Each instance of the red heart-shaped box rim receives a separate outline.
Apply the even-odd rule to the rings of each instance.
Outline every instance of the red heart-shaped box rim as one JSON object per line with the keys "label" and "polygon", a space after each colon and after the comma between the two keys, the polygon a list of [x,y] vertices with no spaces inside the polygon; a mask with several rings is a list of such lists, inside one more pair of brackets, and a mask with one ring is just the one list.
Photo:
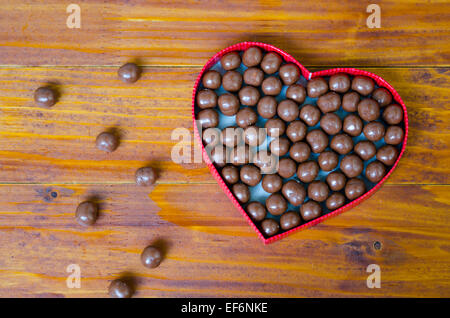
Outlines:
{"label": "red heart-shaped box rim", "polygon": [[[204,66],[198,76],[193,90],[192,101],[192,114],[195,137],[202,148],[202,155],[213,176],[226,194],[265,244],[271,243],[302,229],[318,224],[329,218],[337,215],[359,204],[373,194],[382,185],[395,169],[405,150],[408,134],[408,119],[406,107],[398,93],[391,85],[378,75],[365,71],[353,68],[337,68],[314,72],[310,72],[289,54],[278,48],[268,44],[256,42],[242,42],[226,48],[214,55]],[[211,161],[203,145],[202,139],[199,134],[195,119],[195,99],[198,86],[204,73],[217,62],[218,62],[223,55],[232,51],[243,51],[252,46],[256,46],[268,51],[272,51],[281,55],[286,62],[291,62],[297,65],[301,70],[303,76],[308,80],[316,77],[325,76],[329,76],[338,73],[346,73],[352,75],[363,75],[372,78],[380,87],[384,87],[389,90],[396,102],[402,106],[404,114],[405,133],[401,151],[395,163],[383,179],[375,185],[372,189],[361,196],[342,207],[318,218],[282,233],[266,239],[255,224],[250,218],[232,193]]]}

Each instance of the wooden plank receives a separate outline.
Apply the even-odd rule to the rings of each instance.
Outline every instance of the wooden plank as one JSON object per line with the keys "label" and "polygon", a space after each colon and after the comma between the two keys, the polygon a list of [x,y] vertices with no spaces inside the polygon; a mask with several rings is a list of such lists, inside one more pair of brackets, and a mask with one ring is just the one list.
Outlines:
{"label": "wooden plank", "polygon": [[304,65],[367,66],[423,65],[432,66],[447,66],[450,55],[449,27],[450,15],[450,3],[443,1],[384,1],[380,3],[381,13],[381,28],[369,29],[366,24],[368,3],[357,1],[337,1],[327,0],[318,2],[296,1],[188,1],[179,0],[167,2],[153,1],[77,1],[81,9],[81,29],[69,29],[66,25],[68,4],[54,0],[37,3],[33,1],[12,2],[7,0],[0,0],[0,25],[0,65],[119,65],[130,59],[137,58],[145,65],[202,65],[215,53],[227,46],[244,41],[261,41],[280,47],[299,59]]}
{"label": "wooden plank", "polygon": [[[177,164],[171,160],[171,149],[179,140],[170,140],[173,128],[185,128],[191,130],[191,91],[199,68],[145,68],[142,79],[132,85],[124,85],[117,78],[115,68],[0,68],[0,182],[41,183],[65,182],[74,183],[133,183],[134,170],[150,162],[160,170],[160,182],[215,182],[203,163]],[[410,134],[406,152],[399,166],[388,182],[399,183],[450,184],[448,162],[450,158],[449,99],[446,89],[450,82],[449,68],[429,69],[372,69],[368,69],[382,76],[396,87],[407,105],[410,122]],[[48,82],[55,83],[61,92],[60,102],[50,109],[34,107],[32,98],[34,89]],[[114,153],[106,154],[95,149],[95,138],[101,131],[115,126],[123,134],[121,146]]]}
{"label": "wooden plank", "polygon": [[[449,186],[385,185],[371,198],[352,210],[309,229],[299,232],[273,244],[264,246],[217,185],[197,184],[177,184],[157,185],[154,189],[125,185],[4,185],[0,187],[0,296],[43,297],[105,296],[109,281],[124,272],[135,276],[138,283],[138,297],[270,297],[337,296],[450,297]],[[77,203],[95,195],[101,207],[101,215],[96,225],[84,229],[75,223],[73,216]],[[147,270],[140,264],[139,254],[146,245],[155,242],[164,249],[166,256],[160,267],[153,270]],[[81,269],[81,289],[66,288],[67,269],[68,264],[78,264]],[[381,269],[381,289],[369,289],[366,285],[368,264],[378,264]],[[381,250],[374,249],[373,242],[381,242]]]}

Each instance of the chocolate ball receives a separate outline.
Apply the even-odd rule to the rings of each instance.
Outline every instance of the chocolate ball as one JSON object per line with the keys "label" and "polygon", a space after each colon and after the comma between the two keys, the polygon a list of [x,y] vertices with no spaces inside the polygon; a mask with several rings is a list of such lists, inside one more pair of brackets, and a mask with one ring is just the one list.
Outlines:
{"label": "chocolate ball", "polygon": [[218,72],[214,70],[209,70],[211,71],[207,71],[203,76],[202,81],[204,87],[206,88],[213,89],[213,90],[217,89],[221,86],[222,78],[221,74]]}
{"label": "chocolate ball", "polygon": [[249,126],[244,129],[244,134],[243,132],[244,138],[244,142],[250,146],[258,146],[262,144],[265,141],[266,137],[266,129],[255,126]]}
{"label": "chocolate ball", "polygon": [[266,207],[268,211],[268,212],[275,216],[283,214],[287,209],[287,203],[283,196],[282,195],[278,193],[274,193],[269,196],[266,200]]}
{"label": "chocolate ball", "polygon": [[374,89],[375,84],[371,78],[364,76],[355,76],[353,79],[351,88],[355,91],[364,96],[366,96],[370,94]]}
{"label": "chocolate ball", "polygon": [[76,210],[75,216],[78,223],[83,226],[88,226],[93,225],[96,221],[98,217],[98,206],[94,202],[86,201],[79,204]]}
{"label": "chocolate ball", "polygon": [[235,71],[227,71],[223,76],[222,81],[222,85],[224,89],[230,92],[234,92],[239,91],[242,86],[242,80],[243,82],[242,76],[239,72]]}
{"label": "chocolate ball", "polygon": [[271,137],[278,137],[285,133],[285,122],[278,118],[273,118],[266,121],[265,127],[267,131],[267,135]]}
{"label": "chocolate ball", "polygon": [[332,191],[339,191],[345,187],[346,183],[346,179],[345,175],[340,172],[335,171],[328,174],[326,178],[326,181],[328,185]]}
{"label": "chocolate ball", "polygon": [[318,153],[323,152],[328,145],[328,137],[323,131],[319,129],[315,129],[307,133],[306,138],[307,141],[311,147],[311,149],[314,153]]}
{"label": "chocolate ball", "polygon": [[215,163],[217,166],[222,167],[227,163],[229,156],[228,150],[223,146],[222,145],[218,145],[212,149],[210,155],[212,163]]}
{"label": "chocolate ball", "polygon": [[278,174],[283,178],[289,178],[293,176],[296,172],[297,169],[296,164],[292,159],[288,158],[281,158],[279,161]]}
{"label": "chocolate ball", "polygon": [[383,114],[382,116],[385,122],[391,125],[399,124],[403,119],[403,111],[401,107],[399,105],[395,104],[391,104],[384,109]]}
{"label": "chocolate ball", "polygon": [[125,279],[117,279],[112,281],[108,289],[109,296],[112,298],[131,298],[133,294],[133,288],[131,282]]}
{"label": "chocolate ball", "polygon": [[243,77],[244,82],[248,85],[255,86],[260,86],[264,78],[264,72],[260,69],[256,67],[251,67],[253,68],[249,68],[244,72]]}
{"label": "chocolate ball", "polygon": [[202,138],[202,139],[205,145],[205,147],[209,147],[211,149],[217,145],[220,142],[221,132],[219,129],[215,128],[208,128],[204,130],[203,129]]}
{"label": "chocolate ball", "polygon": [[308,81],[307,86],[307,92],[308,96],[312,98],[316,98],[324,94],[328,91],[328,84],[324,78],[318,77],[319,78],[314,78]]}
{"label": "chocolate ball", "polygon": [[159,266],[161,262],[163,255],[162,257],[162,252],[157,248],[153,246],[149,246],[145,248],[141,254],[141,261],[144,266],[148,268],[155,268]]}
{"label": "chocolate ball", "polygon": [[303,220],[307,222],[320,216],[322,212],[322,210],[321,206],[316,202],[311,200],[303,204],[300,208],[300,213],[302,217]]}
{"label": "chocolate ball", "polygon": [[371,141],[376,141],[380,140],[384,137],[385,133],[385,128],[383,124],[379,122],[371,122],[364,126],[363,132],[366,138]]}
{"label": "chocolate ball", "polygon": [[301,219],[298,213],[293,211],[289,211],[285,213],[280,217],[280,224],[282,229],[284,230],[288,230],[297,226],[301,223]]}
{"label": "chocolate ball", "polygon": [[250,163],[252,159],[252,154],[250,148],[246,145],[241,145],[234,148],[230,151],[230,158],[229,156],[230,162],[234,165],[241,165]]}
{"label": "chocolate ball", "polygon": [[234,195],[239,202],[243,204],[248,202],[250,198],[250,192],[247,186],[241,183],[237,183],[232,186],[232,191]]}
{"label": "chocolate ball", "polygon": [[330,145],[331,149],[342,155],[344,155],[350,152],[353,148],[353,141],[351,137],[346,134],[338,134],[332,138]]}
{"label": "chocolate ball", "polygon": [[220,62],[222,67],[222,68],[228,71],[231,70],[233,70],[239,67],[241,63],[241,59],[240,55],[236,52],[231,52],[226,54],[221,58]]}
{"label": "chocolate ball", "polygon": [[326,205],[329,210],[332,211],[337,209],[343,206],[345,202],[345,197],[342,193],[336,192],[332,194],[331,194],[326,201]]}
{"label": "chocolate ball", "polygon": [[212,109],[205,109],[198,112],[197,116],[197,120],[203,129],[215,127],[218,125],[219,121],[219,116],[216,110]]}
{"label": "chocolate ball", "polygon": [[357,111],[357,107],[360,101],[360,95],[356,92],[349,92],[344,95],[342,99],[342,107],[345,111],[349,112],[353,112]]}
{"label": "chocolate ball", "polygon": [[376,154],[376,159],[388,166],[392,166],[395,162],[397,159],[398,155],[398,151],[394,146],[390,145],[386,145],[380,148],[379,148]]}
{"label": "chocolate ball", "polygon": [[385,143],[388,144],[392,145],[396,145],[400,144],[403,140],[404,136],[404,132],[402,128],[398,126],[389,126],[386,131],[384,138]]}
{"label": "chocolate ball", "polygon": [[238,182],[239,180],[239,170],[237,167],[230,165],[226,165],[228,166],[223,167],[221,173],[223,179],[229,184],[234,184]]}
{"label": "chocolate ball", "polygon": [[245,86],[239,91],[239,95],[240,101],[242,105],[253,106],[255,106],[258,102],[260,98],[260,94],[258,89],[252,86]]}
{"label": "chocolate ball", "polygon": [[328,198],[329,190],[328,186],[322,181],[320,181],[316,180],[309,184],[308,189],[308,197],[313,200],[319,202],[325,201]]}
{"label": "chocolate ball", "polygon": [[263,221],[266,216],[266,209],[262,203],[254,201],[256,202],[251,202],[248,204],[246,209],[249,216],[253,221],[258,222]]}
{"label": "chocolate ball", "polygon": [[321,115],[321,114],[320,110],[316,107],[312,105],[305,105],[301,108],[299,116],[308,126],[314,126],[319,122]]}
{"label": "chocolate ball", "polygon": [[329,89],[336,92],[340,93],[344,93],[346,92],[350,89],[351,83],[350,79],[348,75],[343,73],[339,73],[339,74],[332,75],[329,80]]}
{"label": "chocolate ball", "polygon": [[40,106],[41,107],[50,107],[54,105],[56,103],[57,99],[57,94],[52,88],[48,87],[39,87],[34,93],[34,98],[36,105]]}
{"label": "chocolate ball", "polygon": [[277,156],[283,156],[288,153],[289,150],[291,145],[289,140],[287,138],[281,137],[282,138],[277,138],[272,140],[269,146],[271,153]]}
{"label": "chocolate ball", "polygon": [[389,91],[385,88],[377,88],[372,94],[372,98],[378,102],[380,106],[380,107],[384,107],[392,103],[392,96]]}
{"label": "chocolate ball", "polygon": [[283,184],[282,179],[278,174],[268,174],[263,177],[262,182],[262,187],[265,191],[269,193],[273,193],[277,192],[281,190]]}
{"label": "chocolate ball", "polygon": [[272,74],[276,73],[279,69],[282,62],[282,58],[276,53],[274,52],[270,52],[266,54],[262,60],[261,65],[260,65],[263,71],[267,74]]}
{"label": "chocolate ball", "polygon": [[218,105],[220,110],[224,115],[228,116],[232,116],[236,114],[239,111],[240,107],[240,103],[237,97],[234,95],[230,93],[225,93],[221,95],[220,95],[218,99]]}
{"label": "chocolate ball", "polygon": [[336,168],[338,164],[339,160],[338,156],[335,152],[331,151],[324,151],[319,155],[318,159],[318,163],[321,169],[325,171],[330,171]]}
{"label": "chocolate ball", "polygon": [[240,178],[242,182],[249,186],[253,186],[257,185],[260,181],[262,176],[259,168],[252,165],[245,165],[241,167],[240,172]]}
{"label": "chocolate ball", "polygon": [[298,163],[308,160],[309,156],[310,156],[311,150],[308,144],[304,142],[296,142],[290,147],[289,152],[290,157]]}
{"label": "chocolate ball", "polygon": [[334,113],[327,113],[321,118],[320,122],[320,126],[324,132],[325,131],[328,135],[334,135],[341,131],[342,127],[342,122],[339,116]]}
{"label": "chocolate ball", "polygon": [[132,83],[136,82],[139,78],[141,74],[141,70],[136,64],[132,63],[127,63],[120,67],[118,71],[118,75],[121,81],[125,83]]}
{"label": "chocolate ball", "polygon": [[281,81],[276,77],[275,76],[272,76],[265,78],[262,83],[261,88],[265,95],[275,96],[279,94],[280,94],[282,87]]}
{"label": "chocolate ball", "polygon": [[364,194],[365,190],[365,186],[364,182],[360,179],[356,178],[353,178],[348,180],[346,185],[345,188],[345,193],[346,197],[350,200],[353,200],[359,197]]}
{"label": "chocolate ball", "polygon": [[300,141],[304,139],[306,135],[307,129],[306,125],[302,122],[298,120],[291,122],[288,126],[286,130],[286,134],[289,139],[293,142],[295,142]]}
{"label": "chocolate ball", "polygon": [[217,106],[217,100],[218,100],[217,96],[215,92],[209,89],[203,89],[205,90],[200,90],[197,94],[197,106],[202,109],[213,108]]}
{"label": "chocolate ball", "polygon": [[329,92],[319,97],[317,101],[317,105],[322,112],[323,113],[333,112],[338,110],[340,108],[341,104],[341,99],[340,95],[334,92]]}
{"label": "chocolate ball", "polygon": [[360,141],[355,145],[354,150],[357,155],[361,157],[360,158],[364,160],[368,160],[374,156],[375,156],[376,152],[376,148],[374,144],[370,141]]}
{"label": "chocolate ball", "polygon": [[304,201],[306,197],[306,191],[303,185],[298,182],[294,180],[289,180],[284,184],[282,188],[282,192],[283,196],[287,199],[290,204],[294,206],[298,206],[302,204]]}
{"label": "chocolate ball", "polygon": [[278,232],[280,227],[277,221],[276,221],[272,219],[266,219],[261,222],[261,224],[262,232],[267,236],[269,237],[274,235]]}
{"label": "chocolate ball", "polygon": [[252,161],[255,165],[261,169],[261,173],[264,174],[272,174],[276,172],[277,171],[278,157],[272,154],[271,154],[266,150],[260,150],[253,156]]}
{"label": "chocolate ball", "polygon": [[288,87],[286,91],[286,97],[300,104],[301,104],[305,101],[306,95],[306,91],[304,87],[300,84],[293,84]]}
{"label": "chocolate ball", "polygon": [[242,108],[237,112],[236,117],[236,122],[239,127],[244,128],[253,125],[257,122],[258,118],[257,114],[253,109],[249,107],[244,107],[246,108]]}
{"label": "chocolate ball", "polygon": [[366,98],[361,101],[358,105],[358,113],[360,117],[364,120],[369,122],[378,119],[380,114],[380,108],[377,102],[374,100],[370,98]]}
{"label": "chocolate ball", "polygon": [[264,97],[260,99],[257,105],[257,111],[260,116],[266,119],[269,119],[275,116],[277,111],[277,107],[278,105],[276,99],[272,96],[264,96]]}
{"label": "chocolate ball", "polygon": [[243,130],[242,128],[232,127],[228,127],[224,128],[221,134],[221,141],[224,145],[228,147],[233,148],[242,143],[243,139]]}
{"label": "chocolate ball", "polygon": [[340,164],[340,169],[348,178],[352,178],[357,176],[360,175],[363,170],[364,166],[362,161],[358,156],[354,154],[350,154],[343,157]]}
{"label": "chocolate ball", "polygon": [[142,186],[149,186],[154,184],[157,177],[156,173],[154,169],[150,167],[142,167],[137,170],[135,174],[135,181],[137,185]]}
{"label": "chocolate ball", "polygon": [[343,131],[349,135],[353,137],[359,136],[361,134],[363,127],[363,123],[359,116],[353,114],[349,114],[344,118],[343,125]]}
{"label": "chocolate ball", "polygon": [[373,161],[367,165],[365,173],[366,178],[371,182],[376,183],[380,181],[385,175],[386,173],[386,169],[382,162],[377,161]]}
{"label": "chocolate ball", "polygon": [[298,118],[299,113],[299,109],[296,103],[290,100],[283,100],[278,104],[277,113],[280,118],[287,122],[293,121],[294,120]]}
{"label": "chocolate ball", "polygon": [[109,132],[104,132],[100,134],[99,134],[96,139],[96,145],[98,149],[107,152],[112,152],[118,148],[119,144],[119,139],[116,135],[116,134]]}
{"label": "chocolate ball", "polygon": [[312,182],[317,176],[319,172],[319,167],[316,161],[308,161],[300,164],[299,165],[297,171],[297,176],[302,182],[307,183]]}
{"label": "chocolate ball", "polygon": [[258,47],[251,47],[247,49],[246,49],[242,57],[242,61],[244,65],[248,67],[252,67],[260,64],[263,56],[261,49]]}
{"label": "chocolate ball", "polygon": [[293,63],[289,63],[280,67],[279,72],[279,76],[285,85],[291,85],[295,83],[299,80],[300,76],[300,71],[298,67],[294,64]]}

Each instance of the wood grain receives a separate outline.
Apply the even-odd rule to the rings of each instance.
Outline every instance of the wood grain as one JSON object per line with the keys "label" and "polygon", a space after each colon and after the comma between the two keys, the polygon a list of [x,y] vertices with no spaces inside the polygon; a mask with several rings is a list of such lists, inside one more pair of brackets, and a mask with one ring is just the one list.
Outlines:
{"label": "wood grain", "polygon": [[69,29],[66,25],[66,8],[68,4],[55,0],[41,2],[0,0],[0,8],[0,65],[119,65],[130,59],[138,57],[143,65],[202,65],[216,52],[230,45],[244,41],[261,41],[280,47],[299,59],[306,66],[323,66],[327,65],[344,66],[392,66],[405,65],[448,66],[450,55],[450,4],[446,1],[378,1],[381,9],[381,29],[369,29],[366,25],[368,3],[359,1],[232,1],[109,1],[75,1],[81,8],[81,29]]}

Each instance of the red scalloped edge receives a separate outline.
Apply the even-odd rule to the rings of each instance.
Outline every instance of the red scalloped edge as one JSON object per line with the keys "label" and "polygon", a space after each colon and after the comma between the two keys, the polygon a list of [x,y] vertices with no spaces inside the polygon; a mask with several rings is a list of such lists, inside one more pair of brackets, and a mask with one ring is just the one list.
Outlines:
{"label": "red scalloped edge", "polygon": [[[280,49],[272,45],[258,42],[242,42],[226,48],[217,53],[206,63],[197,77],[193,90],[192,97],[192,114],[194,130],[194,134],[201,148],[203,157],[212,174],[220,186],[249,224],[255,231],[264,244],[272,243],[298,231],[320,223],[330,218],[340,214],[361,203],[375,193],[393,172],[398,164],[405,150],[408,136],[408,130],[409,124],[406,106],[398,93],[389,83],[379,76],[373,73],[353,68],[337,68],[313,72],[309,71],[292,56]],[[401,105],[404,113],[404,119],[405,133],[401,151],[395,163],[383,179],[379,182],[370,190],[358,198],[344,206],[336,210],[290,230],[266,239],[255,224],[250,218],[230,190],[211,161],[205,149],[195,121],[195,100],[197,89],[204,72],[214,65],[224,55],[232,51],[241,51],[253,46],[257,46],[267,51],[272,51],[281,55],[286,62],[291,62],[297,65],[300,69],[304,77],[308,80],[316,77],[325,76],[329,76],[338,73],[346,73],[352,75],[362,75],[372,78],[380,87],[384,87],[389,90],[396,102]]]}

